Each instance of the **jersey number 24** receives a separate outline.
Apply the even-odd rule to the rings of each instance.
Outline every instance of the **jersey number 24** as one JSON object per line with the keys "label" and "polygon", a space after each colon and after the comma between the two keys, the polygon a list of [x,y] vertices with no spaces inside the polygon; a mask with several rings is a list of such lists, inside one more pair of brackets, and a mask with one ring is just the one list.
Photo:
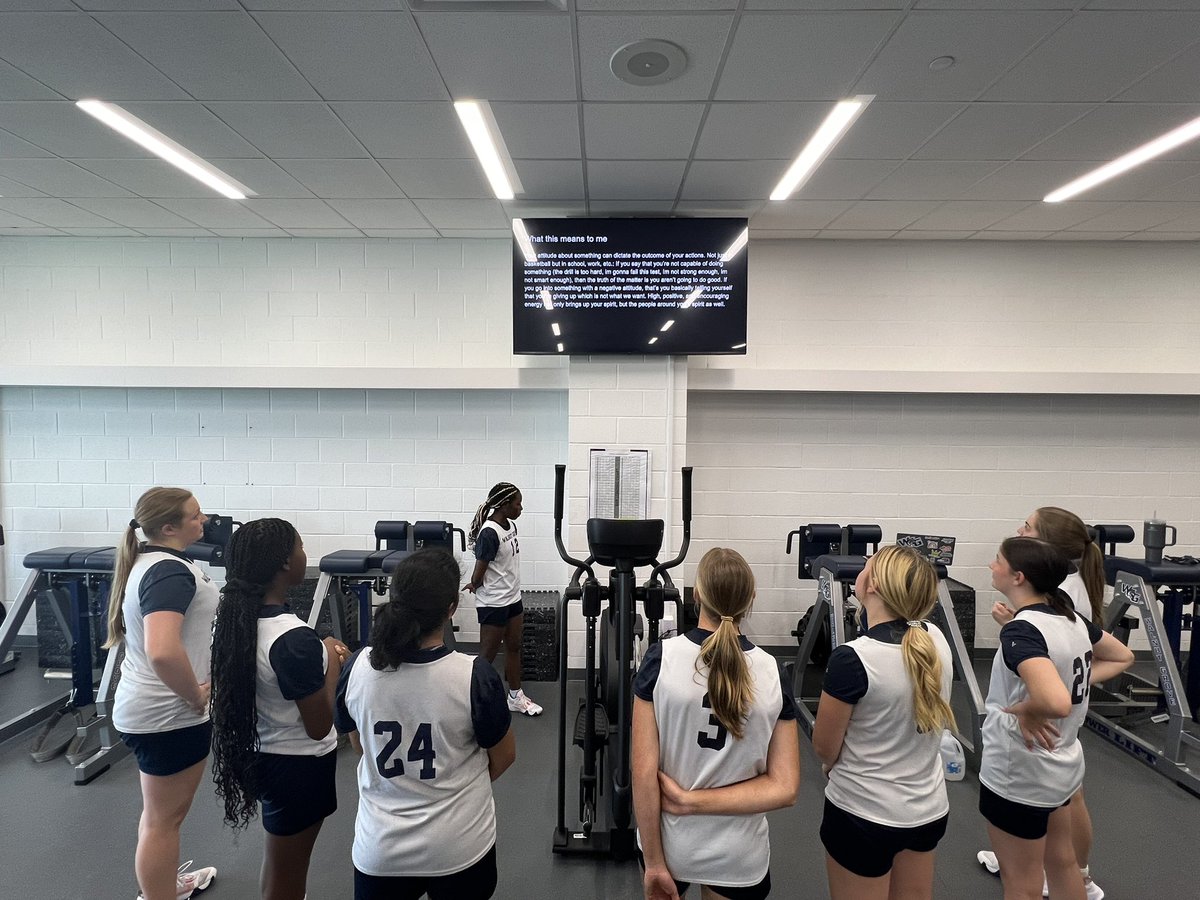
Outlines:
{"label": "jersey number 24", "polygon": [[[405,775],[404,763],[396,753],[403,741],[403,725],[396,721],[379,721],[374,724],[373,731],[375,735],[390,734],[389,738],[375,758],[379,774],[386,779]],[[409,763],[423,763],[419,773],[420,780],[429,780],[437,777],[434,762],[437,754],[433,748],[431,723],[420,723],[416,729],[409,746],[406,757]]]}

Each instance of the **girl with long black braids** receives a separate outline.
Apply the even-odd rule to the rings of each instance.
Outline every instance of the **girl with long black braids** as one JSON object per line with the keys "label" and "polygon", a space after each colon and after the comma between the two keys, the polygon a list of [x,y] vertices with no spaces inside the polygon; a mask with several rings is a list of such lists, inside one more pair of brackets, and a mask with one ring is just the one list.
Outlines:
{"label": "girl with long black braids", "polygon": [[332,730],[334,691],[343,660],[349,657],[348,647],[331,637],[323,641],[287,606],[287,589],[303,581],[307,561],[302,541],[290,522],[274,518],[249,521],[234,533],[227,552],[227,581],[217,610],[212,658],[213,777],[225,807],[225,821],[235,829],[247,827],[261,802],[266,839],[260,886],[263,900],[301,900],[305,895],[310,856],[324,819],[336,809],[336,733]]}
{"label": "girl with long black braids", "polygon": [[427,894],[433,900],[487,900],[497,885],[495,809],[491,785],[516,758],[510,715],[499,676],[487,661],[451,650],[443,644],[443,628],[457,607],[460,574],[457,560],[444,550],[424,549],[402,560],[392,576],[388,602],[377,611],[368,646],[357,652],[345,666],[337,687],[336,725],[363,755],[357,766],[359,801],[352,855],[355,872],[355,900],[413,900]]}

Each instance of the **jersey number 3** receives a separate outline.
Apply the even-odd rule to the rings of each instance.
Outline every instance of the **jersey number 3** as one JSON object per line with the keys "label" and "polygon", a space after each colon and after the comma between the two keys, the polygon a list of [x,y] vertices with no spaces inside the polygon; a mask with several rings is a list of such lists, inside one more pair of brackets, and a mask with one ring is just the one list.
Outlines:
{"label": "jersey number 3", "polygon": [[1071,697],[1072,706],[1083,703],[1089,696],[1090,690],[1091,665],[1094,652],[1088,650],[1082,658],[1078,657],[1074,659],[1072,668],[1074,677],[1072,686]]}
{"label": "jersey number 3", "polygon": [[[404,764],[398,756],[392,757],[400,747],[403,739],[403,725],[396,721],[381,721],[375,723],[373,729],[375,735],[389,734],[390,738],[375,758],[379,774],[386,779],[405,775]],[[407,761],[411,763],[422,762],[419,778],[427,781],[436,777],[434,762],[437,755],[433,747],[431,723],[421,723],[416,729],[407,753]]]}
{"label": "jersey number 3", "polygon": [[[728,735],[726,728],[722,725],[715,715],[710,714],[709,719],[710,724],[716,727],[715,735],[702,730],[697,733],[697,743],[700,748],[718,751],[724,748]],[[702,702],[703,709],[711,710],[711,703],[709,694],[705,693]]]}

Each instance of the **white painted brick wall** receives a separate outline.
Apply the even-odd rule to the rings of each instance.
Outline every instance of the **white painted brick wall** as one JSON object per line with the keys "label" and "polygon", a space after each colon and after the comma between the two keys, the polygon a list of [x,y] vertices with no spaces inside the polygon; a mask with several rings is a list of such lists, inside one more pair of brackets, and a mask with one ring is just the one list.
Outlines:
{"label": "white painted brick wall", "polygon": [[[789,633],[815,597],[815,582],[797,580],[797,557],[785,555],[785,534],[810,522],[873,522],[882,525],[886,541],[900,531],[954,535],[959,539],[951,575],[977,589],[977,644],[994,647],[997,629],[987,613],[994,599],[987,565],[999,545],[1038,506],[1059,504],[1092,523],[1139,523],[1154,511],[1179,528],[1180,551],[1195,554],[1200,534],[1200,398],[1062,397],[825,394],[806,395],[741,393],[693,393],[688,410],[688,459],[696,467],[694,541],[687,573],[707,548],[725,544],[741,551],[756,569],[758,597],[748,632],[765,644],[795,644]],[[1144,632],[1134,631],[1135,647],[1144,648]],[[1128,555],[1140,555],[1139,544],[1130,546]]]}
{"label": "white painted brick wall", "polygon": [[[3,552],[4,598],[10,601],[25,579],[21,561],[27,552],[54,546],[113,545],[139,493],[154,484],[177,484],[194,490],[206,510],[226,513],[241,521],[268,515],[290,519],[303,534],[311,563],[334,549],[373,546],[373,523],[382,518],[447,519],[465,530],[492,482],[509,479],[523,486],[527,516],[522,521],[522,579],[530,589],[557,589],[566,580],[551,539],[552,463],[566,459],[566,397],[562,391],[524,391],[516,401],[511,391],[352,391],[59,388],[0,387],[0,521],[8,537]],[[465,640],[478,637],[470,602],[459,616]],[[417,440],[404,434],[414,422],[436,438]],[[297,436],[319,419],[321,438]],[[470,443],[475,462],[464,465],[464,445]],[[519,424],[501,427],[502,418]]]}

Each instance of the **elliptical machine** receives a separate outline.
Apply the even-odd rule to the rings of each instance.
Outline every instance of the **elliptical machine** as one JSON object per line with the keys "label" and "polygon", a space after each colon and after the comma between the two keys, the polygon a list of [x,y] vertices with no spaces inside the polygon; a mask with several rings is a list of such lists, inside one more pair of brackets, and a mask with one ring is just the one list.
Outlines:
{"label": "elliptical machine", "polygon": [[[559,701],[557,820],[553,845],[554,853],[609,857],[619,860],[633,858],[636,848],[632,809],[631,758],[632,695],[635,633],[639,624],[635,605],[640,602],[646,617],[648,643],[656,643],[667,600],[676,604],[676,622],[683,622],[682,600],[667,571],[683,563],[690,543],[692,467],[682,467],[682,506],[683,540],[677,557],[663,564],[657,561],[664,534],[664,520],[589,519],[586,526],[590,556],[583,561],[570,557],[562,541],[562,529],[565,465],[555,466],[555,542],[561,558],[576,568],[558,607],[560,692]],[[585,621],[585,659],[584,692],[575,716],[572,740],[582,751],[579,784],[578,825],[568,828],[566,821],[568,607],[579,601]],[[592,564],[612,567],[607,585],[600,585]],[[640,588],[635,582],[635,569],[652,565],[650,577]],[[608,813],[602,813],[598,798],[608,792]],[[597,632],[601,649],[597,656]]]}

